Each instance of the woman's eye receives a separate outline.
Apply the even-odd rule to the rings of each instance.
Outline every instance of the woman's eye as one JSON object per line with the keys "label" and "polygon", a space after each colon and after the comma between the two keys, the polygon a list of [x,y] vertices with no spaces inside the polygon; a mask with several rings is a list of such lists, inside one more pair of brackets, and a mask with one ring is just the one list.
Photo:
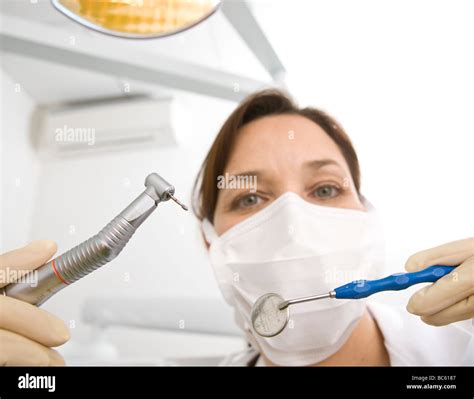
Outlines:
{"label": "woman's eye", "polygon": [[340,194],[340,190],[338,187],[331,185],[325,185],[318,187],[314,192],[315,196],[316,196],[322,199],[330,199],[335,197]]}
{"label": "woman's eye", "polygon": [[237,201],[237,207],[242,208],[246,208],[259,204],[259,202],[260,198],[255,194],[252,194],[244,196]]}

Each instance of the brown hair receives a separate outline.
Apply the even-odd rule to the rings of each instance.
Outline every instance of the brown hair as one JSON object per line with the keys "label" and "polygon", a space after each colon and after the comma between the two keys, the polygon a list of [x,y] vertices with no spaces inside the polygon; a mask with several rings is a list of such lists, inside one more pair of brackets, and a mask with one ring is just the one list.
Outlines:
{"label": "brown hair", "polygon": [[193,193],[193,211],[200,220],[207,218],[212,223],[218,196],[217,177],[223,175],[234,146],[235,141],[240,129],[245,125],[260,118],[267,116],[287,114],[303,116],[319,125],[337,145],[341,151],[350,169],[356,190],[360,192],[360,169],[357,155],[349,138],[337,121],[321,110],[314,108],[299,108],[287,94],[278,89],[267,89],[253,94],[244,99],[228,118],[220,130],[203,163],[194,184]]}

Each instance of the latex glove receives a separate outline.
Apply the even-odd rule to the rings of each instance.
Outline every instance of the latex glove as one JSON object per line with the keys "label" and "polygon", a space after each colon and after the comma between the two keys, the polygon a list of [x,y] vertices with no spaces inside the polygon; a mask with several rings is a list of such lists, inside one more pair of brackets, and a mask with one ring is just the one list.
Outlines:
{"label": "latex glove", "polygon": [[[54,365],[64,365],[64,361],[58,352],[51,348],[65,343],[69,338],[69,332],[63,321],[50,313],[44,310],[25,302],[2,295],[0,295],[0,365],[39,365],[43,366]],[[46,263],[55,254],[57,247],[53,241],[43,240],[33,242],[25,247],[0,255],[0,288],[14,281],[5,281],[16,272],[24,274]]]}
{"label": "latex glove", "polygon": [[407,306],[409,312],[420,316],[425,323],[436,326],[446,325],[454,322],[474,318],[474,237],[449,243],[414,254],[407,261],[405,267],[410,272],[417,271],[436,264],[453,266],[458,265],[453,271],[433,284],[423,288],[415,293],[410,299]]}

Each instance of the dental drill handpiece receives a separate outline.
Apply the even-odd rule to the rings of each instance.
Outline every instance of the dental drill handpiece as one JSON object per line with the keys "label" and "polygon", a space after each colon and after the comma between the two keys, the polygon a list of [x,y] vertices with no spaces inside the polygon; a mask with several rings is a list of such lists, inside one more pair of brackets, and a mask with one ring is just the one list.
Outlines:
{"label": "dental drill handpiece", "polygon": [[29,273],[37,272],[35,284],[28,283],[31,279],[23,277],[19,282],[11,283],[3,288],[3,295],[19,299],[34,305],[40,305],[60,290],[85,276],[114,259],[120,253],[136,230],[143,222],[157,207],[160,202],[171,199],[180,205],[186,211],[187,207],[174,197],[175,188],[155,172],[146,177],[145,184],[146,190],[140,195],[126,208],[97,234],[49,262]]}

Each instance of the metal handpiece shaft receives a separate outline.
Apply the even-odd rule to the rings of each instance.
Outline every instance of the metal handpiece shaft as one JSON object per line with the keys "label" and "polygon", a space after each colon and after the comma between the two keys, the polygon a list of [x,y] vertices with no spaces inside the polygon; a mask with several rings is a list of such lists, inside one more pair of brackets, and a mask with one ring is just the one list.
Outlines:
{"label": "metal handpiece shaft", "polygon": [[89,274],[118,256],[136,230],[143,222],[156,208],[159,202],[169,200],[174,193],[174,187],[158,175],[154,173],[148,176],[145,182],[146,190],[97,234],[75,247],[33,271],[35,275],[34,284],[30,283],[32,279],[26,278],[21,281],[10,284],[3,288],[4,295],[16,298],[35,305],[40,305],[63,288]]}

